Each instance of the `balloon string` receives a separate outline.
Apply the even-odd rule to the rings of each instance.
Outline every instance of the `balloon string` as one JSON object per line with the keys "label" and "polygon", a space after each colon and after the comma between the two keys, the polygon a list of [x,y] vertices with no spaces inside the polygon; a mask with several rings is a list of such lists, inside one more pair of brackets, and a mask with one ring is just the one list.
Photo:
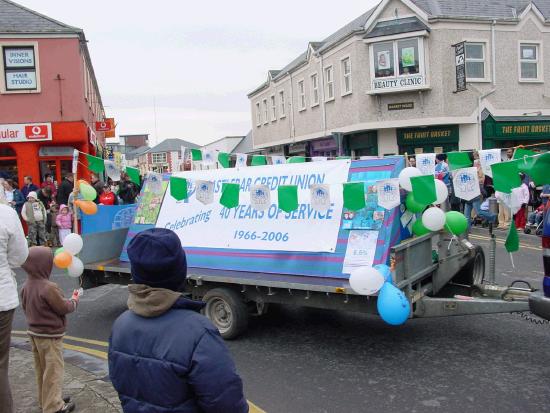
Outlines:
{"label": "balloon string", "polygon": [[510,252],[509,254],[511,261],[512,266],[515,270],[515,267],[512,253]]}
{"label": "balloon string", "polygon": [[446,222],[444,225],[445,228],[452,236],[447,248],[449,252],[452,243],[455,239],[456,240],[458,241],[458,237],[452,232],[447,224]]}

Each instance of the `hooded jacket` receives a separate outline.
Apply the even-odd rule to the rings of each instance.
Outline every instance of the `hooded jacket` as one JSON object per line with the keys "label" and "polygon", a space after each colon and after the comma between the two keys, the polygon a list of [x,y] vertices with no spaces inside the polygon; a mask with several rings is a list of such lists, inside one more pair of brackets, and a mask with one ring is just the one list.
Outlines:
{"label": "hooded jacket", "polygon": [[242,382],[237,373],[229,352],[217,330],[208,319],[199,313],[204,303],[186,299],[179,293],[170,290],[135,284],[129,286],[128,310],[115,321],[109,343],[109,375],[114,387],[118,391],[124,413],[248,413],[248,405],[243,394]]}
{"label": "hooded jacket", "polygon": [[12,268],[18,267],[26,261],[28,254],[28,245],[18,215],[14,209],[6,205],[0,204],[0,311],[7,311],[15,308],[19,305],[16,280]]}
{"label": "hooded jacket", "polygon": [[63,205],[60,205],[59,211],[56,217],[56,222],[57,226],[61,229],[71,229],[72,227],[72,214],[69,212],[66,214],[62,214],[64,207],[68,212],[69,208],[65,204],[61,204]]}
{"label": "hooded jacket", "polygon": [[30,247],[29,255],[22,267],[27,272],[27,280],[24,284],[21,292],[22,304],[28,326],[28,334],[41,337],[58,338],[64,335],[66,328],[66,319],[65,315],[74,311],[77,305],[76,301],[65,299],[62,291],[57,284],[49,280],[53,265],[53,255],[51,249],[44,247]]}

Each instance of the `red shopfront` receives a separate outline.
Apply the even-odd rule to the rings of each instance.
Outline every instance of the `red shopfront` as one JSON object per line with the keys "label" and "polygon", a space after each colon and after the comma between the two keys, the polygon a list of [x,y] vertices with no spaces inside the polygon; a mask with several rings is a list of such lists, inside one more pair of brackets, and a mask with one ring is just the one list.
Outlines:
{"label": "red shopfront", "polygon": [[[85,122],[45,122],[41,123],[0,125],[0,171],[3,176],[9,176],[16,179],[21,187],[23,183],[23,178],[28,175],[32,177],[34,182],[38,184],[42,182],[46,174],[51,174],[56,181],[60,182],[64,173],[71,172],[72,168],[72,154],[74,149],[95,155],[95,135],[90,130]],[[78,175],[88,179],[88,170],[79,166]]]}

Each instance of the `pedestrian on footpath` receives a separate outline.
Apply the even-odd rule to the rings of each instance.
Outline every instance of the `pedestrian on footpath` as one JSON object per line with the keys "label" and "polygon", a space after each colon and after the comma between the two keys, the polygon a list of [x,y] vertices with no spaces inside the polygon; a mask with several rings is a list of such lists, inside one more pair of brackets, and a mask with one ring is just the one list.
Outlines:
{"label": "pedestrian on footpath", "polygon": [[64,370],[64,366],[62,340],[66,329],[66,315],[76,310],[80,295],[75,291],[70,299],[65,299],[62,291],[57,284],[49,280],[53,267],[53,254],[51,249],[46,247],[31,247],[26,261],[22,267],[27,272],[27,279],[21,291],[22,305],[26,317],[28,328],[27,332],[30,338],[34,360],[35,370],[38,389],[38,403],[43,413],[64,413],[73,411],[76,405],[71,402],[69,397],[63,398],[62,394]]}
{"label": "pedestrian on footpath", "polygon": [[71,233],[72,227],[72,215],[67,205],[61,204],[59,210],[59,211],[56,217],[56,221],[59,231],[59,239],[61,246],[65,238]]}
{"label": "pedestrian on footpath", "polygon": [[40,189],[34,184],[31,176],[25,176],[24,179],[24,185],[21,190],[22,194],[26,199],[28,195],[30,192],[36,192]]}
{"label": "pedestrian on footpath", "polygon": [[8,375],[10,342],[13,316],[16,308],[19,304],[16,279],[12,269],[21,266],[27,258],[28,254],[27,242],[18,216],[15,210],[2,202],[0,206],[0,406],[2,413],[14,413],[13,404]]}
{"label": "pedestrian on footpath", "polygon": [[45,208],[41,201],[39,201],[36,192],[32,191],[27,195],[27,200],[22,209],[22,218],[27,223],[28,229],[28,238],[29,246],[42,245],[46,245],[46,227],[47,213]]}
{"label": "pedestrian on footpath", "polygon": [[57,191],[56,200],[57,204],[61,205],[63,204],[67,205],[68,203],[70,194],[73,192],[74,182],[74,178],[72,174],[67,172],[64,177],[62,182]]}
{"label": "pedestrian on footpath", "polygon": [[129,286],[128,310],[115,321],[109,342],[109,376],[118,393],[125,413],[145,412],[154,413],[184,412],[189,413],[248,413],[248,405],[243,393],[242,383],[229,352],[218,331],[210,321],[199,313],[205,304],[185,298],[180,291],[185,282],[187,272],[186,257],[178,237],[173,231],[161,227],[140,232],[130,243],[127,250],[130,261],[132,278],[135,284]]}

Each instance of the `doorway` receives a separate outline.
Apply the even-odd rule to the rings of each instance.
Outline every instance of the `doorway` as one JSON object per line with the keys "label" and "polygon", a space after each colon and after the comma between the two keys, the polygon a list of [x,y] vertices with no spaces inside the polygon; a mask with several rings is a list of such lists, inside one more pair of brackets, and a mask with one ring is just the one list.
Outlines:
{"label": "doorway", "polygon": [[17,158],[16,154],[14,150],[8,147],[0,147],[0,177],[5,179],[10,178],[18,182],[18,175]]}
{"label": "doorway", "polygon": [[69,157],[54,157],[48,158],[40,157],[40,179],[41,183],[42,183],[46,174],[52,175],[53,179],[59,184],[66,173],[70,173],[72,170],[72,159]]}

